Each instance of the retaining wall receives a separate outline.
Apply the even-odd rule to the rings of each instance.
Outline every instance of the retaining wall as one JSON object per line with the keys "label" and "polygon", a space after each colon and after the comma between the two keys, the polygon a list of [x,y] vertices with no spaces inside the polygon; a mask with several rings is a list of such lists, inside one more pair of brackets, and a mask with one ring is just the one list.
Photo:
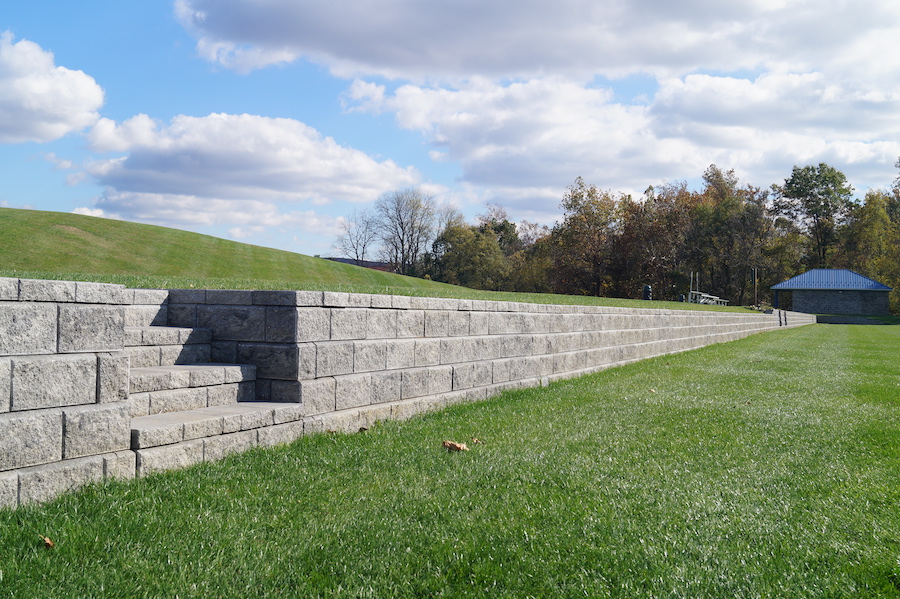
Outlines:
{"label": "retaining wall", "polygon": [[[814,323],[814,316],[780,311],[768,314],[564,306],[305,291],[135,290],[105,284],[0,279],[0,507],[46,500],[60,493],[106,477],[132,478],[139,469],[132,444],[129,393],[129,355],[124,351],[126,326],[202,327],[211,330],[210,360],[256,366],[256,400],[294,404],[290,423],[277,420],[240,435],[240,448],[284,442],[305,433],[331,428],[350,431],[379,419],[399,419],[457,402],[483,399],[507,389],[539,385],[657,355],[683,351],[770,330]],[[227,452],[220,437],[217,458]]]}

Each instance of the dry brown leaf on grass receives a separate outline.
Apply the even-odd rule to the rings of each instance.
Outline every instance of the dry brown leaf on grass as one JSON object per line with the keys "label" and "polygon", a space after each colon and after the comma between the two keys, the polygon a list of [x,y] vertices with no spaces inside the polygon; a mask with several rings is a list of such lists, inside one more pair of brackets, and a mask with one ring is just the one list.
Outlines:
{"label": "dry brown leaf on grass", "polygon": [[39,536],[43,542],[45,548],[48,549],[52,549],[55,547],[55,543],[48,537],[43,535],[39,535]]}
{"label": "dry brown leaf on grass", "polygon": [[446,439],[443,443],[443,447],[449,451],[447,452],[458,451],[467,451],[469,450],[465,443],[457,443]]}
{"label": "dry brown leaf on grass", "polygon": [[473,445],[481,444],[485,444],[485,442],[478,439],[479,438],[473,437],[472,437],[471,441]]}

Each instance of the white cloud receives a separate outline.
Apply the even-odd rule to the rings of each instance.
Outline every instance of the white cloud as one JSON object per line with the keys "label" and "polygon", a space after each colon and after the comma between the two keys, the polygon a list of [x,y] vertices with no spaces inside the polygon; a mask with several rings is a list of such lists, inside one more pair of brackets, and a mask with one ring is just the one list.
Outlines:
{"label": "white cloud", "polygon": [[72,214],[82,215],[96,217],[111,218],[115,218],[109,215],[108,215],[101,209],[92,208],[84,207],[79,207],[72,210]]}
{"label": "white cloud", "polygon": [[94,124],[99,117],[97,112],[104,102],[103,91],[93,78],[82,72],[55,65],[53,55],[31,41],[23,40],[13,43],[12,33],[0,33],[0,143],[15,143],[27,141],[48,142],[59,138],[69,133],[80,131]]}

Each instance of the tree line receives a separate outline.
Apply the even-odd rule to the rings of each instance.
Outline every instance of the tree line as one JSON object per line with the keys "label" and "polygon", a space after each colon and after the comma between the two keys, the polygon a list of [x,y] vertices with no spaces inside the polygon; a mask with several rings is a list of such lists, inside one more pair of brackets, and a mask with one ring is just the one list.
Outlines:
{"label": "tree line", "polygon": [[740,182],[732,170],[724,171],[712,164],[703,174],[703,189],[693,192],[683,181],[648,188],[640,198],[602,189],[579,178],[566,189],[561,201],[562,219],[550,227],[524,221],[513,223],[502,206],[492,205],[471,225],[456,208],[439,206],[433,197],[415,188],[383,194],[369,211],[358,211],[345,220],[335,248],[358,262],[377,256],[399,273],[486,290],[557,293],[639,298],[645,285],[651,285],[654,299],[676,300],[689,292],[692,280],[699,280],[699,288],[739,305],[771,302],[770,286],[812,268],[847,268],[892,286],[891,311],[900,312],[900,176],[888,188],[868,191],[861,201],[853,200],[853,189],[843,173],[825,163],[796,167],[783,182],[764,189]]}

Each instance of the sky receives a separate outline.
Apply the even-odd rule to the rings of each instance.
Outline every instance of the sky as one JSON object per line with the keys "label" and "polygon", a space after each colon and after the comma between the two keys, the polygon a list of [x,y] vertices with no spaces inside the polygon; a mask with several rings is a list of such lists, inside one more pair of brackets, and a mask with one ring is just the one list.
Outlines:
{"label": "sky", "polygon": [[888,188],[896,176],[900,144],[900,4],[894,0],[464,0],[168,0],[27,1],[0,6],[0,206],[76,213],[173,227],[310,255],[332,256],[342,220],[392,191],[416,186],[473,220],[489,203],[504,206],[511,219],[551,224],[560,218],[562,193],[579,177],[603,189],[640,196],[648,186],[684,180],[695,189],[709,164],[735,172],[742,182],[764,188],[788,178],[793,167],[825,162],[845,173],[860,198],[869,189]]}

